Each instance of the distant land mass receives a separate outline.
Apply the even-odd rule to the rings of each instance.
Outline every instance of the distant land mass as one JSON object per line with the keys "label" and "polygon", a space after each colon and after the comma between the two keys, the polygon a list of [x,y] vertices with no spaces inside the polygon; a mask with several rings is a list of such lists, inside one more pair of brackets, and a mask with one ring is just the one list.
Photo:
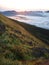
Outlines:
{"label": "distant land mass", "polygon": [[43,13],[43,11],[27,11],[23,12],[24,13],[21,12],[20,11],[20,15],[21,13],[24,14],[22,15],[34,16],[40,16],[40,17],[44,16]]}
{"label": "distant land mass", "polygon": [[[45,16],[44,14],[43,16],[43,11],[20,11],[20,12],[13,10],[9,11],[2,11],[4,12],[0,11],[0,13],[1,13],[6,16],[11,16],[20,15],[24,15],[33,16],[37,16],[44,17]],[[44,12],[49,13],[49,11],[44,11]]]}
{"label": "distant land mass", "polygon": [[13,10],[9,11],[5,11],[1,12],[0,10],[0,13],[6,16],[13,16],[17,15],[17,12]]}
{"label": "distant land mass", "polygon": [[48,13],[49,13],[49,9],[48,11],[45,12]]}

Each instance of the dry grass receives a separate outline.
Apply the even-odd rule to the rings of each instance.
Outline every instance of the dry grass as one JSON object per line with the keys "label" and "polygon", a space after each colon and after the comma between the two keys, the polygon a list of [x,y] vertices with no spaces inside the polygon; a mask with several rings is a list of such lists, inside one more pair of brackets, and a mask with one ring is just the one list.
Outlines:
{"label": "dry grass", "polygon": [[[28,29],[30,29],[29,25],[23,23],[20,23],[20,22],[9,19],[6,17],[0,14],[0,26],[1,24],[0,28],[1,32],[0,30],[1,34],[0,32],[0,65],[39,65],[43,62],[44,62],[49,59],[49,46],[42,41],[38,38],[36,37],[32,34],[31,35],[31,31],[30,33]],[[1,31],[1,26],[2,27],[5,26],[4,30],[3,27]],[[27,25],[27,27],[25,26]]]}

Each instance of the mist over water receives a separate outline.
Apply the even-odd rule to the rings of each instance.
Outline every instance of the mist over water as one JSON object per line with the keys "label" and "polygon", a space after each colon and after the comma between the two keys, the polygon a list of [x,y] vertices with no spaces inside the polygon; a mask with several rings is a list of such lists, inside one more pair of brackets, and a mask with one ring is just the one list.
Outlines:
{"label": "mist over water", "polygon": [[11,18],[19,21],[22,22],[29,24],[34,25],[38,27],[45,28],[43,29],[48,29],[49,31],[49,13],[44,13],[46,12],[40,14],[43,16],[36,16],[38,15],[33,16],[29,15],[31,16],[25,15],[18,15],[10,17],[9,15],[10,19]]}

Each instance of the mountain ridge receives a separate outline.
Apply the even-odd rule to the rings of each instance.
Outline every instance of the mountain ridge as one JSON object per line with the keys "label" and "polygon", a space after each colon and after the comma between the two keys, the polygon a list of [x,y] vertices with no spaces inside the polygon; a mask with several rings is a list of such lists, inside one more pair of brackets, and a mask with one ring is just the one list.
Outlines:
{"label": "mountain ridge", "polygon": [[[45,16],[41,14],[43,14],[43,11],[20,11],[20,12],[13,10],[9,11],[2,11],[4,12],[1,11],[0,13],[4,14],[2,15],[11,16],[19,15],[23,15],[34,16],[38,16],[43,17]],[[44,11],[47,13],[49,11]]]}
{"label": "mountain ridge", "polygon": [[9,11],[2,11],[4,12],[1,11],[0,13],[6,16],[13,16],[17,15],[17,12],[13,10]]}

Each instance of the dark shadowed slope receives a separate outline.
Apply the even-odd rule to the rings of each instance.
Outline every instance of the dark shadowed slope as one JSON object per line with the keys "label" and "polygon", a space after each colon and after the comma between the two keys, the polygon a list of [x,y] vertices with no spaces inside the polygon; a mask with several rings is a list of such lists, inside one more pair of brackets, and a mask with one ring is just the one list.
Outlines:
{"label": "dark shadowed slope", "polygon": [[49,45],[49,30],[38,27],[37,27],[33,25],[34,26],[31,25],[19,22],[18,23],[22,26],[29,32],[33,35],[38,38],[44,42],[48,45]]}
{"label": "dark shadowed slope", "polygon": [[38,31],[34,31],[36,27],[28,25],[29,24],[21,23],[18,21],[13,20],[6,17],[0,14],[0,65],[25,65],[23,64],[28,65],[33,65],[31,64],[35,65],[35,63],[38,64],[35,62],[40,62],[38,61],[43,62],[44,62],[44,61],[49,59],[49,45],[46,44],[46,42],[41,41],[41,39],[35,35],[39,33],[40,28],[38,29],[37,27]]}

